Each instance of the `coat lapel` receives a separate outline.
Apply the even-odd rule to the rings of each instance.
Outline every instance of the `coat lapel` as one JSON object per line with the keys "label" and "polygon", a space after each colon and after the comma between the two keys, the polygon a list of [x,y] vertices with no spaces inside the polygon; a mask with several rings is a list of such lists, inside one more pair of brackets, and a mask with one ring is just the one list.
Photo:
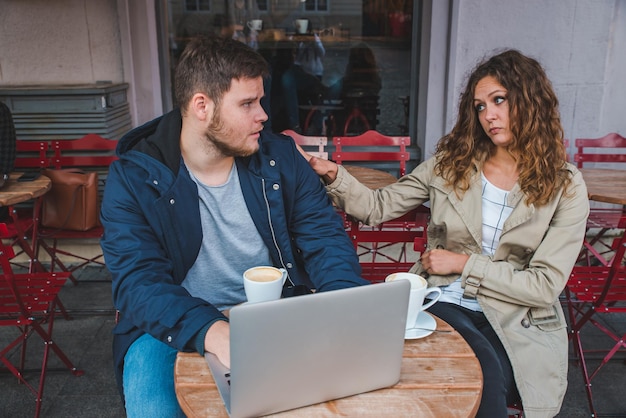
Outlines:
{"label": "coat lapel", "polygon": [[482,217],[476,215],[482,213],[482,208],[481,183],[479,175],[474,175],[471,182],[470,187],[460,199],[452,189],[448,194],[448,200],[459,216],[466,227],[478,248],[482,248]]}

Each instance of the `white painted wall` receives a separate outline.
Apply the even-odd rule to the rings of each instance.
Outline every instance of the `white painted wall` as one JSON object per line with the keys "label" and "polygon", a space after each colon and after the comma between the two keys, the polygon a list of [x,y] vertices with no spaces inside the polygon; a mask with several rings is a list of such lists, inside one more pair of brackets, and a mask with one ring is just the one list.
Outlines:
{"label": "white painted wall", "polygon": [[137,126],[149,121],[163,113],[163,108],[161,86],[161,78],[158,54],[159,55],[156,14],[154,0],[117,0],[117,6],[120,25],[121,39],[121,48],[117,52],[123,61],[125,79],[129,84],[128,96],[133,124]]}
{"label": "white painted wall", "polygon": [[605,92],[600,110],[599,127],[599,131],[587,130],[585,126],[581,126],[579,137],[594,137],[603,132],[617,132],[626,137],[626,1],[622,0],[616,0],[615,12],[611,23],[610,34],[611,39],[608,45],[607,61],[605,78],[606,82]]}
{"label": "white painted wall", "polygon": [[[558,1],[536,0],[451,0],[449,52],[449,70],[447,74],[447,103],[443,99],[440,104],[445,107],[445,132],[449,131],[455,122],[459,94],[464,87],[466,76],[482,58],[504,48],[515,48],[541,62],[553,84],[560,101],[561,116],[566,138],[589,137],[598,137],[610,132],[626,133],[626,118],[623,113],[626,106],[626,52],[626,3],[622,0],[570,0]],[[425,156],[431,155],[438,138],[436,134],[425,138]],[[433,0],[434,7],[443,7],[438,0]],[[443,22],[434,22],[434,26]]]}

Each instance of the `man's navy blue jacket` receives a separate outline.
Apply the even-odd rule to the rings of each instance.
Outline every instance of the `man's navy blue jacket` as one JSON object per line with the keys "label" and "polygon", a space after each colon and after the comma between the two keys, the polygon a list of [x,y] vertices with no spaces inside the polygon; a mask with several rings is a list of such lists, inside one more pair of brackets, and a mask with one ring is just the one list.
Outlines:
{"label": "man's navy blue jacket", "polygon": [[[114,359],[119,379],[125,353],[133,341],[146,332],[180,351],[193,351],[196,335],[211,323],[225,317],[207,301],[192,296],[180,285],[198,255],[202,240],[197,187],[182,162],[179,140],[182,125],[180,112],[175,110],[131,131],[121,139],[117,149],[119,159],[110,166],[100,217],[105,231],[101,242],[107,265],[113,277],[113,301],[120,314],[120,320],[114,330]],[[353,246],[318,177],[299,153],[290,137],[273,134],[264,129],[259,140],[260,151],[249,157],[235,159],[245,202],[259,233],[269,249],[274,265],[288,270],[290,284],[307,286],[324,291],[367,284],[360,276],[360,267]],[[219,246],[220,237],[209,237],[210,241]]]}

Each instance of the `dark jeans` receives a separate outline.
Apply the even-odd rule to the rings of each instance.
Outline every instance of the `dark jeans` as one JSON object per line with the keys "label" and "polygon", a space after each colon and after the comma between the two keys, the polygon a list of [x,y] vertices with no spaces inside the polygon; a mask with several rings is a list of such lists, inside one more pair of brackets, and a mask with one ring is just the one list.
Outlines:
{"label": "dark jeans", "polygon": [[476,312],[450,303],[438,302],[427,310],[447,322],[458,331],[474,351],[480,363],[483,374],[483,389],[481,401],[477,416],[490,418],[507,417],[507,405],[518,401],[519,397],[510,362],[504,348],[497,335],[482,312]]}

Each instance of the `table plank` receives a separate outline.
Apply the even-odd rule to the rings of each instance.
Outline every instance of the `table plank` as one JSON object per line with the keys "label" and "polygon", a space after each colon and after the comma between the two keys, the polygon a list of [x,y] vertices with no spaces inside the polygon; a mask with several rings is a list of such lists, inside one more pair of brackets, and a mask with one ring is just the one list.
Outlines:
{"label": "table plank", "polygon": [[383,187],[396,182],[398,178],[387,172],[367,167],[350,165],[342,165],[346,170],[360,182],[371,189],[375,189]]}
{"label": "table plank", "polygon": [[[401,375],[399,383],[391,387],[270,415],[274,417],[325,417],[348,416],[371,417],[389,416],[400,417],[463,417],[474,416],[479,406],[482,390],[482,374],[479,363],[472,350],[458,333],[448,324],[436,317],[438,329],[452,331],[448,333],[434,333],[425,338],[405,341]],[[178,353],[175,366],[175,382],[177,397],[184,412],[190,417],[228,417],[224,406],[204,358],[196,353]]]}
{"label": "table plank", "polygon": [[11,173],[10,177],[0,191],[0,207],[13,205],[27,201],[41,196],[47,192],[51,187],[51,180],[47,177],[42,175],[38,178],[32,181],[24,182],[18,182],[17,180],[23,173]]}
{"label": "table plank", "polygon": [[626,205],[626,170],[610,169],[600,169],[582,168],[580,170],[587,187],[589,199],[600,202],[624,205]]}

